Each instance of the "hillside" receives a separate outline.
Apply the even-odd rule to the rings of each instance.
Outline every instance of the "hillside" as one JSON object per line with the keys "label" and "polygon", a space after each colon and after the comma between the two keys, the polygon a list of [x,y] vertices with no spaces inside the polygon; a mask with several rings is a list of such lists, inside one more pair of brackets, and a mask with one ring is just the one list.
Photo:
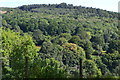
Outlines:
{"label": "hillside", "polygon": [[[3,11],[7,11],[7,13],[2,15],[2,28],[3,32],[2,36],[3,56],[5,59],[3,62],[3,78],[11,78],[9,77],[17,78],[99,78],[119,78],[120,76],[120,35],[118,21],[118,13],[107,11],[100,9],[78,6],[74,6],[71,4],[62,3],[60,4],[40,4],[26,5],[20,6],[16,8],[3,8]],[[19,68],[15,66],[20,65]]]}
{"label": "hillside", "polygon": [[[91,16],[98,16],[102,17],[117,18],[118,17],[117,13],[104,10],[97,8],[99,9],[97,9],[90,7],[75,6],[74,6],[71,4],[62,3],[60,4],[38,4],[26,5],[18,7],[18,8],[22,10],[26,10],[34,12],[42,12],[50,14],[65,14],[78,15],[82,15],[87,14],[85,15],[90,17]],[[37,10],[35,9],[40,8]]]}

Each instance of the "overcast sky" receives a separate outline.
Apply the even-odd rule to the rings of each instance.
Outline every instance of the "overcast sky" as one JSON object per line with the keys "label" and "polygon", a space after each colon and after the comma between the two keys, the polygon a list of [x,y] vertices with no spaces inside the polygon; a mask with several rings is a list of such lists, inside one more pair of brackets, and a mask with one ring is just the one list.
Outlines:
{"label": "overcast sky", "polygon": [[0,0],[0,7],[15,7],[23,5],[34,4],[56,4],[57,3],[58,4],[64,2],[68,4],[78,5],[79,7],[79,5],[83,6],[88,7],[98,8],[110,11],[118,12],[118,4],[119,0]]}

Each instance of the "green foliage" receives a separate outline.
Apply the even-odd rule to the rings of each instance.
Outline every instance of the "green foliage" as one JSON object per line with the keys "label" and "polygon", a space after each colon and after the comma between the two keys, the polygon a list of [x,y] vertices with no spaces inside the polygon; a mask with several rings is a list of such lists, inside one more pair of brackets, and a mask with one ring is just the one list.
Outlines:
{"label": "green foliage", "polygon": [[2,38],[1,42],[3,47],[1,51],[3,54],[3,78],[53,78],[62,78],[73,77],[77,78],[79,74],[79,67],[78,67],[80,63],[79,60],[82,59],[83,61],[83,69],[84,67],[83,73],[83,77],[93,77],[103,77],[103,78],[112,76],[110,77],[112,78],[119,77],[119,73],[120,51],[120,37],[118,21],[117,17],[118,13],[106,11],[99,9],[90,8],[79,6],[74,6],[71,4],[62,3],[60,4],[48,4],[50,5],[43,4],[27,5],[21,6],[17,8],[3,8],[3,10],[7,10],[7,14],[2,14],[2,26],[5,28],[1,28],[2,32]]}
{"label": "green foliage", "polygon": [[60,37],[62,37],[66,39],[66,40],[70,40],[72,36],[71,35],[70,33],[64,33],[60,34]]}
{"label": "green foliage", "polygon": [[102,74],[101,75],[101,70],[99,69],[98,68],[95,63],[91,60],[85,60],[84,63],[84,70],[85,68],[84,73],[85,77],[89,78],[94,77],[101,76]]}
{"label": "green foliage", "polygon": [[[98,16],[105,17],[109,18],[107,17],[111,18],[115,18],[118,16],[116,15],[117,13],[112,14],[114,13],[107,11],[105,11],[100,9],[88,8],[89,7],[85,8],[87,7],[78,6],[74,6],[71,4],[62,3],[60,4],[48,4],[50,5],[44,4],[40,4],[26,5],[18,7],[18,8],[22,10],[26,10],[34,12],[39,12],[42,10],[36,10],[36,8],[40,9],[43,8],[48,8],[49,10],[49,7],[51,11],[53,9],[54,11],[54,8],[61,9],[59,8],[66,9],[73,9],[74,13],[72,13],[72,15],[76,15],[80,14],[84,15],[84,13],[89,13],[88,16]],[[59,10],[59,14],[69,14],[65,12],[68,10],[64,11],[62,9],[61,13]],[[43,11],[47,13],[51,14],[54,13],[48,10],[46,11],[43,9]]]}
{"label": "green foliage", "polygon": [[117,52],[113,53],[104,54],[101,59],[102,59],[103,62],[106,66],[107,64],[107,69],[108,69],[112,72],[110,73],[114,73],[114,69],[119,65],[120,61],[120,54]]}
{"label": "green foliage", "polygon": [[80,37],[78,36],[72,36],[72,37],[69,41],[69,42],[74,43],[79,45],[80,41]]}
{"label": "green foliage", "polygon": [[61,67],[60,64],[61,63],[53,58],[48,59],[42,60],[40,59],[34,62],[33,68],[31,70],[31,76],[29,77],[34,78],[67,78],[69,76],[67,72],[65,71],[65,67]]}
{"label": "green foliage", "polygon": [[[67,43],[63,45],[63,49],[64,47],[63,52],[63,59],[62,57],[63,61],[63,63],[66,65],[70,65],[68,66],[73,67],[79,64],[79,59],[84,59],[85,57],[85,53],[84,49],[80,47],[75,44],[71,43]],[[68,56],[69,56],[69,57],[68,58]]]}
{"label": "green foliage", "polygon": [[[20,33],[16,33],[12,31],[9,29],[2,29],[2,45],[3,53],[2,51],[3,55],[3,79],[4,77],[7,78],[5,77],[11,78],[9,77],[14,78],[20,78],[25,76],[25,72],[24,74],[25,70],[24,71],[25,63],[25,57],[27,57],[29,61],[28,63],[30,64],[28,65],[32,64],[37,55],[38,55],[37,50],[34,43],[33,42],[32,37],[31,37],[26,34],[23,35],[25,36],[21,36]],[[10,76],[7,76],[8,75]]]}
{"label": "green foliage", "polygon": [[33,39],[37,40],[36,41],[36,45],[40,45],[44,42],[45,38],[45,36],[41,30],[34,30],[33,35]]}
{"label": "green foliage", "polygon": [[59,40],[58,44],[62,45],[68,42],[67,41],[64,37],[61,38],[59,38],[58,42]]}

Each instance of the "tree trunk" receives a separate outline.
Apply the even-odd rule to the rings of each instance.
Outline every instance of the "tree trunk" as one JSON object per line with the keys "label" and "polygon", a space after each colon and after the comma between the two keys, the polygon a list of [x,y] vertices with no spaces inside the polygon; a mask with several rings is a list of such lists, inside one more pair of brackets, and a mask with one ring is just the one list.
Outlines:
{"label": "tree trunk", "polygon": [[25,78],[28,78],[28,57],[25,57],[25,76],[24,74]]}
{"label": "tree trunk", "polygon": [[80,78],[83,78],[83,73],[82,69],[83,71],[82,66],[82,60],[81,58],[79,62],[80,62],[79,66],[80,64],[79,71]]}
{"label": "tree trunk", "polygon": [[[2,60],[0,55],[0,80],[2,80]],[[1,56],[1,52],[0,54]]]}

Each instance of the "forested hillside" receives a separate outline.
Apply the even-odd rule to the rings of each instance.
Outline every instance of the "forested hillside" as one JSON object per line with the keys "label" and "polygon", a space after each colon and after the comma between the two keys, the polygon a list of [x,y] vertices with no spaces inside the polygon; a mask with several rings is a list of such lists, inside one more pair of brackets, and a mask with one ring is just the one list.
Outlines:
{"label": "forested hillside", "polygon": [[60,4],[40,4],[26,5],[20,6],[16,8],[2,8],[3,11],[8,11],[2,15],[2,27],[0,28],[2,32],[2,49],[1,51],[3,55],[2,60],[3,58],[3,78],[120,78],[120,34],[118,22],[119,22],[118,17],[118,13],[107,11],[100,9],[78,6],[74,6],[71,4],[62,3]]}

